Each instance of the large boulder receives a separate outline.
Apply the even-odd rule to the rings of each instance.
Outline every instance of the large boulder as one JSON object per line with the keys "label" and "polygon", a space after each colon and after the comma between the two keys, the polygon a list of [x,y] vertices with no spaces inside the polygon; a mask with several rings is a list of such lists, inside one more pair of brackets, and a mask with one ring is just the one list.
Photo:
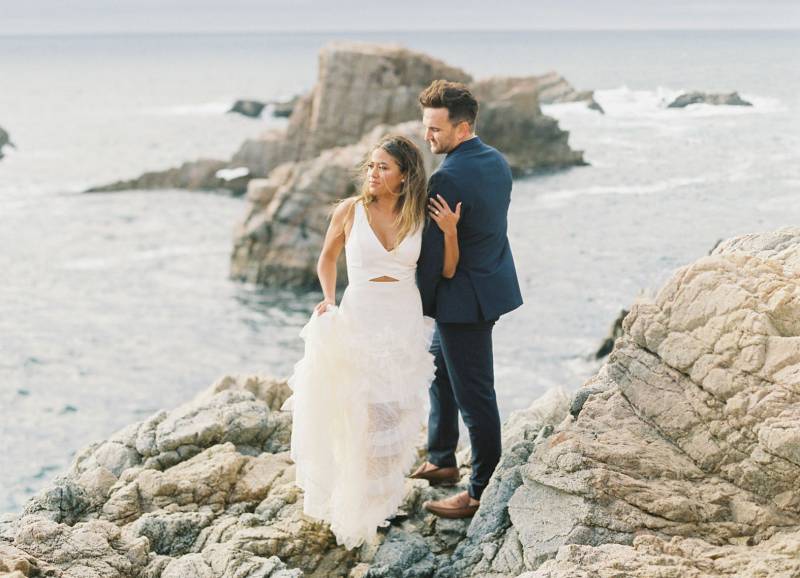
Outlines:
{"label": "large boulder", "polygon": [[[520,483],[507,502],[510,525],[502,534],[469,534],[455,552],[451,576],[515,576],[543,565],[540,571],[524,576],[666,576],[795,575],[800,569],[797,554],[800,541],[800,500],[796,491],[800,464],[800,229],[737,238],[720,244],[712,254],[678,271],[654,299],[636,302],[623,322],[624,331],[604,368],[585,386],[591,389],[588,399],[545,440],[535,445],[519,471]],[[759,575],[757,568],[773,569]]]}
{"label": "large boulder", "polygon": [[[316,263],[333,202],[354,193],[353,170],[384,133],[402,133],[416,141],[425,155],[429,173],[437,163],[422,140],[423,128],[419,121],[418,93],[438,76],[469,82],[468,75],[423,55],[400,48],[355,44],[335,44],[321,51],[320,74],[315,90],[297,103],[286,134],[276,131],[245,143],[234,157],[234,163],[250,167],[252,174],[266,174],[273,166],[285,159],[303,159],[278,165],[265,182],[259,178],[247,198],[251,203],[244,221],[236,228],[230,273],[232,278],[266,285],[304,289],[317,286]],[[568,147],[568,132],[561,130],[556,120],[541,113],[539,98],[544,93],[551,101],[578,99],[579,95],[557,75],[516,79],[497,78],[472,84],[481,103],[477,129],[483,141],[503,151],[516,175],[584,164],[582,153]],[[346,281],[343,265],[337,279]],[[348,146],[335,145],[360,140]]]}
{"label": "large boulder", "polygon": [[542,114],[535,91],[521,90],[513,90],[496,99],[484,102],[479,113],[478,132],[482,140],[503,152],[511,167],[513,175],[517,176],[540,170],[562,168],[585,164],[582,152],[572,150],[568,144],[569,133],[560,129],[557,120]]}
{"label": "large boulder", "polygon": [[[473,84],[469,74],[427,55],[397,46],[342,42],[326,45],[320,52],[317,82],[310,92],[294,100],[286,128],[268,130],[258,137],[246,140],[229,161],[214,161],[214,172],[207,169],[207,163],[186,163],[181,168],[145,174],[140,178],[92,188],[91,191],[110,191],[134,188],[179,188],[202,189],[235,188],[215,175],[219,169],[245,168],[249,171],[246,179],[236,183],[236,192],[243,192],[248,179],[267,177],[271,171],[283,163],[305,161],[319,157],[326,150],[356,144],[378,126],[390,126],[420,119],[418,94],[434,80],[441,78]],[[488,101],[482,104],[488,112],[479,120],[481,135],[489,143],[506,153],[515,171],[519,173],[540,168],[559,168],[583,164],[582,155],[570,150],[567,144],[568,133],[560,130],[556,121],[543,115],[538,106],[539,97],[550,98],[544,101],[584,100],[585,96],[577,93],[560,77],[551,73],[537,79],[535,90],[527,90],[530,102],[509,104],[506,90],[485,90]],[[516,121],[523,125],[510,136],[505,136],[505,129]],[[527,79],[510,79],[513,85],[531,85]],[[475,88],[503,82],[496,79],[488,83],[479,83]],[[189,173],[202,175],[192,178],[184,176]],[[498,103],[491,102],[496,91]]]}
{"label": "large boulder", "polygon": [[673,100],[668,106],[668,108],[684,108],[690,105],[697,104],[721,105],[740,106],[753,106],[751,103],[741,98],[738,92],[726,93],[707,93],[695,91],[682,94]]}
{"label": "large boulder", "polygon": [[585,102],[590,109],[603,113],[602,107],[596,102],[593,91],[578,91],[562,76],[553,70],[543,75],[523,77],[492,77],[473,84],[473,91],[480,100],[491,101],[504,98],[509,92],[522,91],[535,94],[540,104],[553,104],[575,102]]}

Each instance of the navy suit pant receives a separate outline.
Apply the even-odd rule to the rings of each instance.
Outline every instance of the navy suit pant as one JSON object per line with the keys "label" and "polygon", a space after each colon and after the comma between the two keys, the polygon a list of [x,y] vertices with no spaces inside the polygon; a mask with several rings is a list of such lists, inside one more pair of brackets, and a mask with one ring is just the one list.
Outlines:
{"label": "navy suit pant", "polygon": [[431,408],[429,417],[428,440],[429,462],[440,467],[456,466],[455,453],[459,437],[458,416],[459,411],[469,433],[472,450],[472,474],[470,480],[469,495],[479,500],[501,456],[501,427],[494,386],[492,339],[493,321],[474,323],[437,323],[430,352],[435,356],[436,374],[430,389]]}

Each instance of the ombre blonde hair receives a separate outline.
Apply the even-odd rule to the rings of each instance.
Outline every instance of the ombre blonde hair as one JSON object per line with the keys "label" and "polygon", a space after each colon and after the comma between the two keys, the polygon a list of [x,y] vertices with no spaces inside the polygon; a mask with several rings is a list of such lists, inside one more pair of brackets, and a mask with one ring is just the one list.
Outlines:
{"label": "ombre blonde hair", "polygon": [[[408,138],[398,135],[389,135],[380,140],[377,145],[372,149],[360,168],[359,175],[361,182],[361,192],[355,197],[355,202],[363,201],[365,208],[377,199],[369,191],[368,166],[370,161],[371,153],[379,148],[388,153],[397,163],[404,178],[400,190],[397,194],[399,211],[395,224],[399,226],[395,247],[400,244],[407,235],[412,234],[424,225],[426,217],[427,191],[427,177],[422,154],[417,146]],[[365,213],[369,220],[369,212]]]}

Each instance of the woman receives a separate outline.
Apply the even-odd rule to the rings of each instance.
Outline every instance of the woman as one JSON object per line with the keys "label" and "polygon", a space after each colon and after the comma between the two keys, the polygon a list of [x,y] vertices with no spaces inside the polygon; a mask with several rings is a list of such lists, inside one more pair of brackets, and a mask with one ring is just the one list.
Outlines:
{"label": "woman", "polygon": [[[294,412],[291,455],[296,464],[296,481],[305,492],[304,513],[328,522],[339,543],[350,549],[374,538],[378,526],[385,525],[403,500],[405,475],[415,461],[420,432],[427,419],[428,389],[435,373],[433,357],[428,351],[433,330],[433,320],[423,317],[415,273],[427,211],[446,234],[444,274],[453,276],[458,260],[456,227],[460,214],[460,204],[454,213],[440,198],[427,201],[427,183],[421,152],[408,138],[389,135],[376,146],[363,168],[361,193],[340,203],[335,209],[326,235],[317,270],[324,296],[301,333],[305,341],[305,354],[289,381],[294,394],[284,407]],[[335,302],[337,261],[343,248],[347,258],[348,284],[338,308]]]}

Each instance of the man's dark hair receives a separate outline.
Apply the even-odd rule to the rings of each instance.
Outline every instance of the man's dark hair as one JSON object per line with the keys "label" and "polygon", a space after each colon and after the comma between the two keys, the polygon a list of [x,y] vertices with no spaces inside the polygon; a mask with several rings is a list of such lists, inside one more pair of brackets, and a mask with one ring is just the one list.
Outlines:
{"label": "man's dark hair", "polygon": [[479,107],[478,102],[466,86],[461,83],[442,80],[436,80],[419,95],[419,103],[424,108],[444,108],[448,110],[450,122],[455,125],[465,120],[474,130]]}

